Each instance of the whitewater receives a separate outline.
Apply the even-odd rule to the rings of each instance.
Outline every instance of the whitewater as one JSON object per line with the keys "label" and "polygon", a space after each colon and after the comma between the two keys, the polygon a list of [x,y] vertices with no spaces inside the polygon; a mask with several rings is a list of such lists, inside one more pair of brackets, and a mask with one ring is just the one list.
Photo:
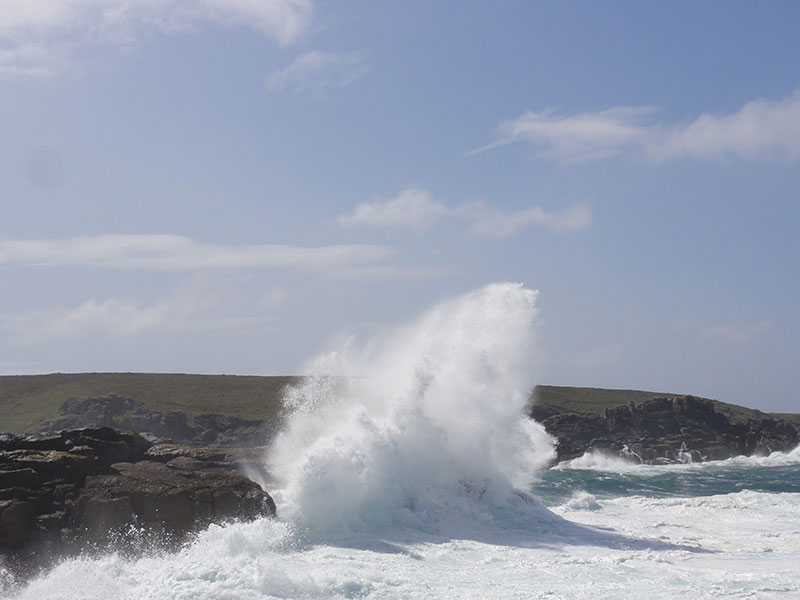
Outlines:
{"label": "whitewater", "polygon": [[0,568],[0,596],[21,599],[479,598],[800,598],[800,451],[709,463],[659,466],[636,465],[595,453],[551,468],[555,442],[539,424],[525,417],[529,394],[538,377],[544,355],[538,341],[536,293],[518,284],[494,284],[438,305],[411,323],[363,336],[351,336],[310,363],[308,378],[285,394],[288,416],[264,461],[272,478],[266,485],[278,505],[278,518],[208,527],[177,552],[147,552],[135,559],[116,552],[70,559],[30,582],[17,584]]}

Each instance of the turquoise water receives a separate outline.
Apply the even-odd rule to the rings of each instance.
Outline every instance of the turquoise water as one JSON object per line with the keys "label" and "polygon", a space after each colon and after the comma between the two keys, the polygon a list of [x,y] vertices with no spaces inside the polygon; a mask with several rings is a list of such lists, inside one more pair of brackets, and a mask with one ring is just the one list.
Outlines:
{"label": "turquoise water", "polygon": [[546,506],[558,506],[582,491],[600,499],[628,496],[642,496],[650,498],[697,497],[736,493],[744,490],[773,493],[800,493],[800,464],[770,464],[768,459],[737,459],[688,465],[653,466],[631,465],[613,461],[601,468],[573,468],[566,466],[543,472],[531,490]]}

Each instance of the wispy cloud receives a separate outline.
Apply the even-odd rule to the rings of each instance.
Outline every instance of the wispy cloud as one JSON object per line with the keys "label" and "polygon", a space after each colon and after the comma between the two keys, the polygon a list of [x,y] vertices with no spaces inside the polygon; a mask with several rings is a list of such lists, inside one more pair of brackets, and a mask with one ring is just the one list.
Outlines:
{"label": "wispy cloud", "polygon": [[747,344],[751,342],[773,330],[776,324],[773,320],[767,319],[752,321],[742,321],[731,323],[719,323],[715,324],[698,322],[684,322],[677,325],[678,331],[689,335],[696,340],[703,343],[711,343],[726,346],[738,346]]}
{"label": "wispy cloud", "polygon": [[713,160],[735,157],[743,159],[794,161],[800,158],[800,91],[780,101],[755,100],[746,104],[738,111],[728,114],[704,114],[687,123],[667,123],[654,120],[656,110],[652,107],[618,107],[596,112],[585,112],[572,115],[560,115],[551,110],[525,113],[516,119],[500,124],[496,141],[466,153],[472,155],[515,142],[526,141],[534,147],[538,157],[564,161],[580,162],[634,153],[643,154],[657,161],[685,157]]}
{"label": "wispy cloud", "polygon": [[[170,292],[155,300],[144,301],[130,298],[87,299],[74,305],[45,305],[11,314],[0,314],[0,339],[21,345],[31,345],[43,342],[79,339],[101,336],[124,338],[150,334],[216,331],[248,335],[271,326],[277,317],[277,312],[284,307],[289,293],[285,288],[272,285],[251,285],[251,279],[244,274],[205,272],[185,278]],[[51,299],[43,298],[46,304]]]}
{"label": "wispy cloud", "polygon": [[281,44],[291,43],[306,29],[313,10],[312,0],[194,0],[190,2],[178,0],[27,0],[4,0],[0,8],[0,76],[49,75],[72,48],[86,45],[105,44],[128,47],[152,32],[169,34],[190,31],[209,23],[227,26],[244,26],[260,32]]}
{"label": "wispy cloud", "polygon": [[255,327],[268,323],[272,319],[266,314],[234,314],[229,307],[222,307],[205,297],[200,301],[183,296],[152,304],[139,304],[131,300],[112,298],[101,301],[93,299],[87,300],[76,306],[32,310],[13,315],[0,316],[0,334],[14,342],[25,345],[65,339],[80,339],[100,335],[119,337],[129,337],[155,332],[182,332],[223,330],[227,331],[240,330],[250,331]]}
{"label": "wispy cloud", "polygon": [[289,65],[283,69],[274,72],[266,79],[265,84],[269,91],[276,92],[288,90],[296,92],[309,91],[317,93],[323,93],[332,88],[344,87],[355,81],[368,71],[369,67],[363,54],[359,52],[335,53],[326,53],[318,51],[312,51],[299,56]]}
{"label": "wispy cloud", "polygon": [[461,220],[467,222],[472,233],[495,237],[509,237],[528,227],[540,227],[560,232],[575,231],[591,224],[591,210],[587,204],[577,204],[562,212],[550,212],[536,206],[509,212],[504,211],[481,201],[464,203],[456,206],[449,206],[436,201],[430,193],[422,189],[412,187],[389,199],[358,204],[351,212],[339,216],[338,223],[342,226],[405,227],[419,231],[443,219]]}
{"label": "wispy cloud", "polygon": [[531,227],[539,227],[558,232],[567,232],[580,230],[588,226],[592,220],[590,207],[584,203],[577,204],[561,212],[549,212],[537,206],[510,212],[505,212],[481,202],[464,205],[453,212],[470,220],[472,231],[477,234],[495,237],[509,237],[524,229]]}
{"label": "wispy cloud", "polygon": [[57,51],[51,46],[39,43],[25,43],[9,48],[0,48],[0,76],[11,77],[41,77],[48,76],[63,66],[63,57],[66,51]]}
{"label": "wispy cloud", "polygon": [[116,335],[134,335],[159,328],[168,322],[169,305],[139,306],[129,301],[116,299],[110,299],[100,302],[92,299],[86,301],[75,307],[60,307],[52,309],[32,310],[14,315],[0,316],[0,332],[18,343],[31,344],[47,340],[90,336],[98,333]]}
{"label": "wispy cloud", "polygon": [[381,263],[394,255],[394,251],[386,246],[368,245],[338,245],[315,247],[301,247],[285,245],[233,245],[202,243],[178,235],[99,235],[56,240],[16,240],[0,241],[0,264],[13,265],[63,267],[86,267],[167,271],[173,270],[220,269],[294,268],[321,271],[350,268]]}
{"label": "wispy cloud", "polygon": [[352,212],[339,216],[338,223],[343,226],[364,225],[371,226],[389,226],[410,227],[418,230],[430,225],[448,212],[447,206],[435,201],[430,193],[422,189],[413,187],[403,191],[395,197],[385,200],[361,203]]}

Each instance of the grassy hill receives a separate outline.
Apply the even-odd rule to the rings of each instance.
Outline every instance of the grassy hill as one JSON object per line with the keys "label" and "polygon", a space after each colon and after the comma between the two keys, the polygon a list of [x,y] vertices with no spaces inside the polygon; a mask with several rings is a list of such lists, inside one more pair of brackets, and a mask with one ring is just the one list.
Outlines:
{"label": "grassy hill", "polygon": [[[533,398],[534,403],[540,407],[548,407],[554,412],[577,412],[601,414],[606,407],[625,405],[631,402],[637,404],[653,398],[674,396],[679,395],[674,393],[652,392],[633,390],[622,390],[557,386],[542,386],[535,387]],[[753,418],[780,417],[795,423],[800,423],[800,415],[776,414],[765,413],[759,410],[719,401],[712,400],[718,412],[725,414],[731,422],[738,422]]]}
{"label": "grassy hill", "polygon": [[0,431],[17,433],[36,430],[41,421],[58,415],[61,404],[70,397],[83,396],[100,396],[112,393],[142,401],[147,409],[157,411],[183,410],[190,419],[199,414],[216,413],[250,419],[275,417],[280,409],[281,390],[288,384],[298,381],[297,377],[282,376],[278,377],[216,375],[112,373],[59,374],[46,375],[0,376]]}
{"label": "grassy hill", "polygon": [[[276,417],[281,409],[281,394],[286,385],[299,381],[299,377],[124,373],[86,373],[13,376],[0,376],[0,431],[17,433],[37,430],[39,422],[58,415],[61,404],[72,396],[100,396],[112,393],[142,401],[147,409],[155,411],[183,410],[191,422],[194,416],[206,413],[214,413],[250,419],[267,419]],[[553,386],[536,386],[533,396],[535,403],[554,412],[572,412],[601,413],[605,407],[641,402],[656,397],[674,394],[641,391]],[[722,402],[715,401],[718,409],[734,421],[757,417],[778,416],[800,425],[800,415],[768,415],[760,411]]]}

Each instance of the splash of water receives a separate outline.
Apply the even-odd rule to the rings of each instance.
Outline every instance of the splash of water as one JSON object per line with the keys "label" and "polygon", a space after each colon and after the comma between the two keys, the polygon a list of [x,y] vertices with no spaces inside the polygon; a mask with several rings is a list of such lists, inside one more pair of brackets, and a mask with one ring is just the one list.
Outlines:
{"label": "splash of water", "polygon": [[314,361],[311,376],[288,393],[287,401],[294,410],[282,432],[277,436],[269,458],[271,472],[279,480],[281,489],[275,494],[280,513],[301,528],[317,531],[355,531],[385,526],[424,529],[441,514],[468,511],[491,520],[497,511],[522,497],[514,489],[527,489],[535,475],[554,456],[553,443],[542,427],[524,413],[541,358],[537,345],[535,293],[519,284],[505,283],[488,286],[437,306],[415,322],[331,352]]}
{"label": "splash of water", "polygon": [[617,473],[632,473],[646,475],[658,475],[665,472],[694,471],[713,471],[738,467],[743,468],[765,468],[791,466],[800,463],[800,445],[793,450],[786,452],[776,451],[766,456],[738,456],[723,460],[700,462],[693,461],[691,454],[684,449],[680,452],[684,457],[682,461],[671,464],[651,465],[636,461],[627,456],[613,455],[603,451],[590,450],[579,457],[559,463],[552,468],[556,470],[590,470]]}

